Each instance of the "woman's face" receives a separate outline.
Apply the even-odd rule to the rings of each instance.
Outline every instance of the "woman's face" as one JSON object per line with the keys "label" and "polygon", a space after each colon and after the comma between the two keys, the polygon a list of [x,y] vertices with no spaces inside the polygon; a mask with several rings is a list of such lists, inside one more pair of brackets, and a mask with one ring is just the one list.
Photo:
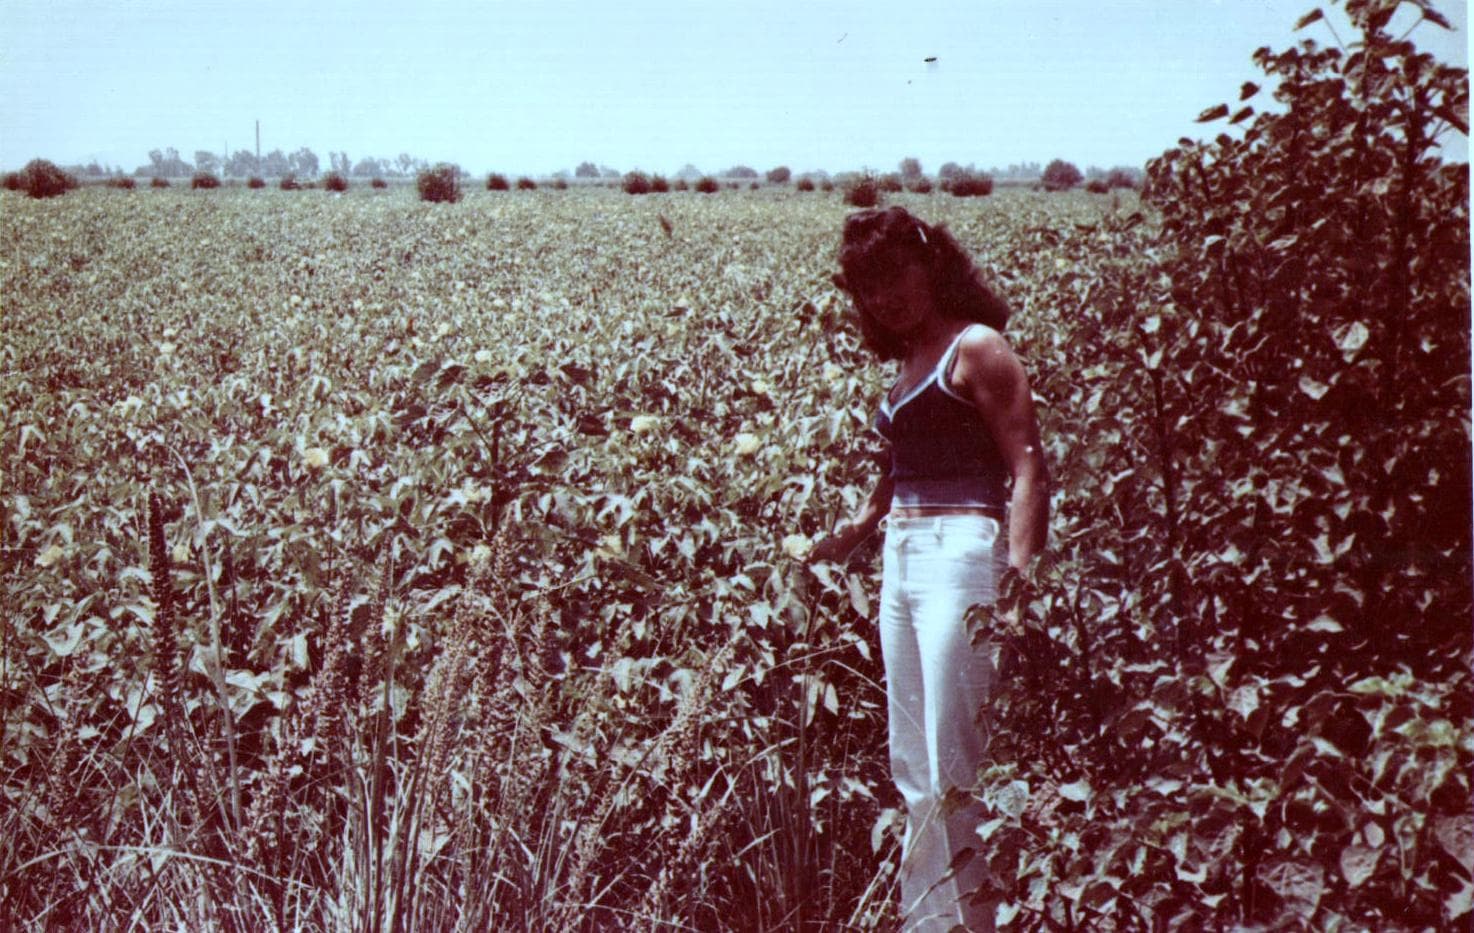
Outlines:
{"label": "woman's face", "polygon": [[852,283],[852,295],[879,326],[898,337],[904,337],[915,331],[934,311],[931,281],[926,268],[917,259],[907,259],[898,266],[883,270],[879,270]]}

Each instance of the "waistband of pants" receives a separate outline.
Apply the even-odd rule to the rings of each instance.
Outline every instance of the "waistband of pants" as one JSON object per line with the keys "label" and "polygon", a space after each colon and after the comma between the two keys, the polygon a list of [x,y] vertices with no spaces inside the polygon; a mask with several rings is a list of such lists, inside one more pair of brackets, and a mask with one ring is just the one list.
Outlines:
{"label": "waistband of pants", "polygon": [[889,540],[899,540],[902,536],[929,531],[939,535],[948,533],[965,535],[987,531],[995,536],[1001,535],[1004,519],[1001,514],[995,514],[991,511],[960,511],[955,510],[937,512],[930,514],[893,513],[886,518],[885,535]]}
{"label": "waistband of pants", "polygon": [[892,505],[888,514],[892,520],[898,519],[929,518],[937,516],[978,515],[989,517],[1001,522],[1005,519],[1006,512],[1004,508],[988,505]]}
{"label": "waistband of pants", "polygon": [[979,475],[944,478],[927,478],[905,477],[896,479],[892,493],[892,508],[905,507],[934,508],[1000,508],[1007,502],[1005,489],[992,477]]}

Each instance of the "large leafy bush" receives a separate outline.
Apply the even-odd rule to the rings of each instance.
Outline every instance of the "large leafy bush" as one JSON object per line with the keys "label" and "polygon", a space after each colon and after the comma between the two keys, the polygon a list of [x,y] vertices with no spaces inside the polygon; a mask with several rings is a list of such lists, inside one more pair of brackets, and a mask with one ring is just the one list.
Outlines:
{"label": "large leafy bush", "polygon": [[78,187],[77,179],[48,160],[44,159],[35,159],[26,164],[16,178],[16,189],[25,191],[32,198],[46,198],[59,196]]}
{"label": "large leafy bush", "polygon": [[[462,193],[459,176],[460,172],[456,166],[444,162],[418,172],[416,184],[420,200],[436,203],[455,203],[460,200]],[[492,176],[488,181],[488,188],[491,188],[491,181],[498,176]]]}
{"label": "large leafy bush", "polygon": [[[1008,600],[986,620],[1008,645],[998,764],[983,783],[999,819],[983,828],[1005,913],[1026,927],[1060,924],[1427,927],[1468,919],[1474,852],[1470,830],[1471,687],[1468,166],[1442,165],[1434,145],[1442,131],[1467,132],[1467,72],[1440,64],[1385,30],[1396,3],[1347,3],[1359,40],[1344,50],[1305,42],[1283,53],[1256,52],[1280,107],[1260,114],[1241,101],[1229,130],[1207,144],[1185,140],[1149,166],[1148,197],[1162,215],[1159,232],[1132,216],[1080,234],[1114,241],[1119,254],[1060,282],[1059,300],[1083,303],[1064,333],[1034,336],[1063,498],[1056,560],[1011,583]],[[1202,114],[1205,123],[1231,116],[1224,104]]]}

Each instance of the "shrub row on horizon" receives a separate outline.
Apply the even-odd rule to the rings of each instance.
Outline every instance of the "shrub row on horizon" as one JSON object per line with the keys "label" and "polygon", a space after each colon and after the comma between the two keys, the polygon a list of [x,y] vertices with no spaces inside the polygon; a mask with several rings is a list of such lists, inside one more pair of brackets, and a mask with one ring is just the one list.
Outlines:
{"label": "shrub row on horizon", "polygon": [[[877,175],[868,172],[840,176],[846,202],[859,207],[876,206],[883,193],[909,192],[929,195],[936,188],[959,197],[988,196],[995,186],[993,176],[968,169],[958,169],[944,173],[937,184],[918,171]],[[4,175],[5,189],[23,191],[35,198],[54,197],[80,186],[77,177],[45,159],[35,159],[19,172]],[[699,193],[716,193],[724,184],[713,176],[703,175],[693,183],[680,176],[672,183],[663,176],[635,170],[625,174],[618,182],[606,178],[596,183],[608,187],[618,186],[631,195],[693,190]],[[419,172],[415,183],[421,200],[452,203],[462,198],[461,183],[464,173],[458,166],[442,163]],[[1035,188],[1047,191],[1071,190],[1085,179],[1074,165],[1057,159],[1047,167]],[[1105,179],[1092,178],[1085,188],[1092,193],[1106,193],[1117,188],[1136,188],[1136,180],[1126,169],[1112,169]],[[816,187],[814,176],[806,174],[793,183],[796,191],[834,190],[836,183],[824,175]],[[345,192],[350,185],[346,176],[334,170],[323,177],[322,188],[332,192]],[[191,189],[212,189],[221,187],[220,177],[202,170],[191,177]],[[490,191],[506,191],[514,187],[504,174],[490,173],[484,186]],[[278,181],[282,191],[317,187],[314,182],[302,183],[290,172]],[[766,183],[787,186],[792,176],[785,166],[767,172]],[[106,186],[130,191],[137,185],[132,177],[122,176],[107,179]],[[533,179],[524,175],[515,181],[516,190],[536,190],[540,185]],[[171,187],[169,179],[157,175],[150,180],[151,188]],[[259,190],[267,185],[261,176],[251,176],[246,186]],[[559,176],[547,185],[557,190],[566,190],[570,183]],[[388,188],[386,180],[376,176],[369,183],[375,189]],[[736,190],[740,183],[728,180],[725,187]],[[748,182],[753,190],[762,186],[755,178]]]}

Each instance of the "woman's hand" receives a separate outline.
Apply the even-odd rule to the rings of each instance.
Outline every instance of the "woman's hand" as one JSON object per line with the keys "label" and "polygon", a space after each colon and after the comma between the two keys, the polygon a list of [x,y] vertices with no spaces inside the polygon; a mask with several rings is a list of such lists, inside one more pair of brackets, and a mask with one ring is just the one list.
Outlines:
{"label": "woman's hand", "polygon": [[851,521],[843,521],[838,524],[833,532],[816,543],[806,560],[807,564],[822,561],[842,561],[860,542],[864,536],[864,530]]}

